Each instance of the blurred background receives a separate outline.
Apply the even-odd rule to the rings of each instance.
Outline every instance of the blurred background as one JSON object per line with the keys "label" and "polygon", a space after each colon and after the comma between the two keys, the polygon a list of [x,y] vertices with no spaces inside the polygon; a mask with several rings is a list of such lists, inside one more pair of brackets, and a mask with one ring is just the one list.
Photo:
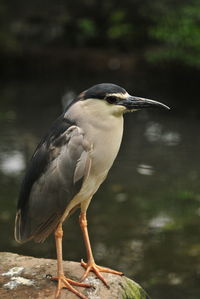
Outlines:
{"label": "blurred background", "polygon": [[[41,257],[55,258],[54,239],[52,235],[44,244],[29,243],[22,245],[17,244],[13,237],[14,220],[17,200],[21,181],[28,162],[38,142],[52,122],[62,111],[68,100],[94,84],[104,82],[116,83],[127,89],[130,94],[159,100],[172,107],[171,111],[148,110],[126,115],[124,136],[119,155],[106,181],[95,196],[88,211],[89,229],[95,256],[98,263],[121,271],[142,285],[152,298],[163,299],[200,298],[200,184],[200,137],[200,108],[199,93],[200,71],[200,1],[157,0],[151,1],[128,0],[120,1],[114,0],[100,1],[94,0],[24,1],[0,0],[0,172],[0,227],[1,233],[0,250]],[[86,256],[76,212],[67,222],[64,229],[64,258],[77,261]]]}

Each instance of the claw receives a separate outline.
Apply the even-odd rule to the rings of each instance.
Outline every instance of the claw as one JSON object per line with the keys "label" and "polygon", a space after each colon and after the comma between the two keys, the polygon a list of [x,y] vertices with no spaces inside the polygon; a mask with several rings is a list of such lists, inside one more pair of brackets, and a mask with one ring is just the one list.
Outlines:
{"label": "claw", "polygon": [[67,278],[63,275],[61,275],[57,277],[51,277],[51,281],[52,280],[58,281],[58,285],[57,290],[55,296],[55,298],[58,298],[60,294],[62,288],[66,288],[70,291],[75,294],[80,298],[83,299],[87,299],[87,297],[82,294],[73,287],[72,285],[82,287],[91,287],[91,285],[84,283],[80,283]]}
{"label": "claw", "polygon": [[95,262],[91,262],[85,263],[82,259],[81,262],[81,266],[83,266],[86,270],[81,280],[82,281],[87,277],[90,271],[93,271],[100,280],[105,284],[108,289],[110,287],[104,278],[101,274],[100,272],[110,273],[112,274],[119,275],[123,275],[123,273],[107,268],[96,265]]}

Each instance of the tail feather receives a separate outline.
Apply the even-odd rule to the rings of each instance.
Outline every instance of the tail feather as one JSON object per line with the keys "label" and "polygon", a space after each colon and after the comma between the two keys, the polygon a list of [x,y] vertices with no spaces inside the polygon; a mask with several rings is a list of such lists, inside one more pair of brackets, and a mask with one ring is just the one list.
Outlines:
{"label": "tail feather", "polygon": [[[36,242],[44,242],[47,237],[54,231],[59,223],[60,217],[60,215],[53,214],[52,216],[47,219],[43,220],[40,224],[37,224],[37,226],[33,228],[33,226],[31,229],[31,221],[27,223],[23,220],[22,211],[19,209],[16,214],[15,223],[15,230],[14,232],[15,240],[20,243],[24,243],[32,239]],[[28,218],[27,214],[26,216],[26,220]]]}
{"label": "tail feather", "polygon": [[31,237],[26,237],[23,231],[23,227],[22,220],[21,210],[19,209],[16,214],[15,223],[15,228],[14,232],[15,240],[19,243],[24,243],[33,238]]}

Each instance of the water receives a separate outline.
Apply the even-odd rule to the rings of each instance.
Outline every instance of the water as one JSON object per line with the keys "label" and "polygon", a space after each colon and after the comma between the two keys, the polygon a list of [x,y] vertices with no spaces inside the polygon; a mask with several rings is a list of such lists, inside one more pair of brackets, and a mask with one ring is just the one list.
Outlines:
{"label": "water", "polygon": [[[98,263],[121,271],[141,284],[152,297],[157,299],[186,298],[192,299],[200,297],[199,281],[200,277],[200,192],[199,188],[200,168],[199,147],[200,149],[199,130],[200,120],[189,115],[178,113],[175,109],[169,112],[157,110],[142,111],[126,115],[124,137],[118,157],[107,179],[93,199],[88,211],[89,230],[95,257]],[[30,242],[23,245],[17,244],[13,237],[14,218],[17,198],[20,184],[26,165],[37,143],[52,121],[61,113],[63,102],[74,93],[78,93],[95,82],[102,82],[97,78],[86,77],[82,79],[75,77],[70,78],[60,75],[58,79],[52,78],[26,79],[1,83],[0,96],[1,111],[0,116],[0,186],[1,190],[0,213],[1,241],[0,250],[41,257],[55,258],[55,249],[53,235],[44,244],[37,244]],[[63,250],[65,259],[77,261],[85,257],[85,251],[78,223],[77,211],[67,222],[64,228],[64,241]],[[160,97],[153,97],[175,107],[178,99],[173,98],[173,90],[166,89],[162,79],[158,88],[153,80],[141,79],[134,78],[137,95],[149,97],[156,95]],[[126,87],[131,88],[132,81],[123,77],[116,80]],[[62,96],[68,90],[67,96],[61,100]],[[109,81],[105,76],[103,81]]]}

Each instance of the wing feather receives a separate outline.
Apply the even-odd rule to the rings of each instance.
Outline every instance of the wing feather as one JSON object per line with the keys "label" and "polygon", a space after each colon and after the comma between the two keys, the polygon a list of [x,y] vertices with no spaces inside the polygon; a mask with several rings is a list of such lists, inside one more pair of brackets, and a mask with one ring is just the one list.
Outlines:
{"label": "wing feather", "polygon": [[56,228],[68,204],[80,190],[84,179],[88,174],[91,165],[89,155],[91,146],[85,138],[83,130],[74,124],[70,123],[62,116],[54,124],[50,131],[42,140],[38,146],[32,158],[23,182],[18,203],[18,210],[16,215],[15,230],[15,237],[17,241],[24,242],[30,239],[37,241],[44,241],[49,234]]}

